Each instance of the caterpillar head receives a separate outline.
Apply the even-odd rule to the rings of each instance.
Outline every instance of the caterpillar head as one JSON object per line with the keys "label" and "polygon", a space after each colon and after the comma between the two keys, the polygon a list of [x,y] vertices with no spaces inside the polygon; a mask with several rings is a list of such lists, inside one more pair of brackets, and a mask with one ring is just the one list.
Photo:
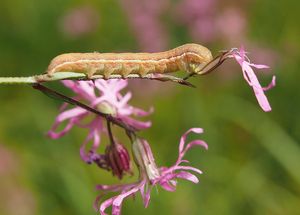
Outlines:
{"label": "caterpillar head", "polygon": [[190,69],[192,74],[195,74],[202,75],[210,73],[212,71],[222,64],[225,60],[231,57],[231,52],[233,51],[229,50],[231,51],[221,51],[219,55],[214,58],[210,55],[206,56],[206,58],[202,58],[202,61],[194,62],[190,63]]}
{"label": "caterpillar head", "polygon": [[204,67],[205,68],[213,59],[212,55],[210,51],[210,50],[203,46],[198,44],[186,44],[184,46],[186,53],[186,61],[188,64],[188,69],[189,73],[197,74],[201,74]]}

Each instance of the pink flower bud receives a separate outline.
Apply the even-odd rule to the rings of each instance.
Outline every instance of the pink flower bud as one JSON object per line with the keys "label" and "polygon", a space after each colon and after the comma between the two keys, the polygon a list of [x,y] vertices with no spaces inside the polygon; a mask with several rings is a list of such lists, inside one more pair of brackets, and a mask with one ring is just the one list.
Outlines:
{"label": "pink flower bud", "polygon": [[123,145],[118,143],[114,143],[106,147],[106,151],[105,158],[110,170],[112,170],[112,174],[120,179],[122,179],[123,176],[126,172],[132,174],[131,167],[130,158],[129,154],[127,150]]}
{"label": "pink flower bud", "polygon": [[140,172],[146,174],[147,177],[150,181],[151,182],[156,179],[160,177],[160,173],[159,170],[156,165],[151,149],[149,144],[146,140],[138,138],[136,138],[133,143],[132,145],[133,149],[133,153],[135,157],[136,162],[140,169]]}

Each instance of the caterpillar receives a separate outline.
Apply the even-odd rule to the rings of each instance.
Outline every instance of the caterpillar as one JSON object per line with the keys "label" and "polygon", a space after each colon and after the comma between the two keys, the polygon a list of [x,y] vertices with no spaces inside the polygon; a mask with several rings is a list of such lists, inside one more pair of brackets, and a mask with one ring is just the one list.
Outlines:
{"label": "caterpillar", "polygon": [[69,71],[74,72],[83,73],[90,77],[94,75],[101,75],[105,79],[109,79],[117,75],[123,78],[134,76],[144,77],[151,74],[163,75],[167,73],[172,73],[180,70],[184,70],[190,74],[197,74],[209,63],[213,60],[212,54],[206,47],[196,44],[186,44],[167,51],[154,53],[96,53],[98,52],[90,53],[68,53],[59,55],[51,61],[46,72],[50,76],[58,72],[64,72]]}

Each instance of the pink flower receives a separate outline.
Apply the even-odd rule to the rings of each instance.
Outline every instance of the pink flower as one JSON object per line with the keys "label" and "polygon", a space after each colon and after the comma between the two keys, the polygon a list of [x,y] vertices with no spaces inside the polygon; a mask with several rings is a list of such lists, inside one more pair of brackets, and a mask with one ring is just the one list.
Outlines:
{"label": "pink flower", "polygon": [[204,42],[208,43],[214,41],[217,36],[218,36],[216,31],[217,29],[215,17],[216,17],[215,9],[217,8],[217,4],[216,0],[207,0],[203,1],[195,0],[180,0],[176,6],[175,10],[176,22],[183,24],[187,27],[192,38],[193,39],[202,43]]}
{"label": "pink flower", "polygon": [[245,40],[244,38],[245,32],[247,28],[247,21],[244,14],[242,13],[244,12],[239,9],[234,7],[229,7],[224,10],[217,18],[216,23],[216,28],[218,28],[220,38],[225,39],[231,43],[236,43],[237,41],[241,41]]}
{"label": "pink flower", "polygon": [[162,23],[160,18],[165,12],[169,4],[169,0],[121,0],[120,2],[123,9],[128,18],[129,23],[136,37],[138,44],[142,50],[151,52],[156,51],[161,51],[165,49],[168,43],[168,37],[167,32],[165,27]]}
{"label": "pink flower", "polygon": [[[150,127],[151,123],[150,121],[142,122],[131,117],[134,116],[145,116],[151,113],[134,107],[127,104],[131,97],[131,93],[127,92],[124,96],[119,92],[127,86],[127,80],[95,80],[94,82],[90,81],[63,81],[64,85],[76,93],[74,99],[88,102],[88,105],[104,113],[110,114],[127,124],[137,129],[144,129]],[[76,125],[80,127],[89,129],[89,133],[80,150],[80,153],[83,160],[89,163],[93,162],[91,156],[93,156],[100,143],[101,132],[106,133],[106,129],[103,124],[104,120],[102,117],[95,115],[80,107],[76,107],[66,110],[68,105],[64,104],[61,109],[61,113],[57,116],[54,124],[48,134],[50,138],[56,139],[61,137],[71,130],[72,127]],[[93,144],[89,154],[86,153],[85,147],[89,141],[93,140]],[[61,131],[57,131],[58,126],[64,122],[68,122]],[[90,116],[95,116],[89,123],[83,122]]]}
{"label": "pink flower", "polygon": [[258,102],[262,109],[266,112],[271,111],[271,107],[266,96],[265,97],[264,91],[266,91],[270,89],[275,86],[275,76],[273,76],[271,83],[266,87],[262,87],[259,82],[252,68],[250,67],[256,67],[254,68],[260,69],[269,68],[269,67],[265,65],[257,64],[250,63],[250,61],[246,55],[245,51],[244,50],[242,46],[239,50],[234,49],[231,51],[231,55],[233,55],[229,57],[234,57],[238,63],[239,63],[242,68],[244,78],[253,89]]}
{"label": "pink flower", "polygon": [[120,192],[120,194],[110,198],[101,203],[99,210],[100,210],[101,215],[106,215],[105,210],[111,206],[113,215],[119,215],[121,212],[121,206],[124,199],[130,196],[134,196],[139,191],[144,202],[144,206],[147,207],[149,203],[151,190],[154,186],[159,185],[164,189],[168,191],[176,191],[177,179],[181,178],[195,183],[199,182],[198,178],[192,173],[188,171],[191,171],[199,174],[203,173],[198,169],[190,166],[182,165],[184,163],[188,163],[188,161],[183,159],[186,152],[193,146],[201,146],[207,149],[208,147],[204,141],[200,140],[195,140],[187,144],[186,143],[186,137],[190,132],[199,133],[203,133],[202,128],[192,128],[185,133],[181,138],[179,146],[179,155],[175,164],[170,167],[165,167],[157,168],[150,146],[146,140],[138,138],[134,140],[132,145],[136,163],[138,165],[140,174],[140,180],[136,183],[121,185],[99,185],[95,188],[103,193],[96,199],[95,204],[96,209],[99,202],[104,195],[110,192]]}
{"label": "pink flower", "polygon": [[110,171],[112,171],[113,176],[117,176],[120,179],[122,179],[123,175],[127,173],[131,175],[133,175],[130,158],[129,154],[125,146],[113,140],[113,142],[106,147],[105,154],[100,154],[90,151],[89,154],[90,161],[95,163],[101,168]]}
{"label": "pink flower", "polygon": [[59,24],[62,31],[65,35],[71,38],[78,38],[87,34],[91,33],[96,30],[99,24],[99,19],[100,19],[98,10],[90,5],[85,5],[87,6],[76,7],[78,8],[73,8],[70,10],[66,12]]}
{"label": "pink flower", "polygon": [[130,157],[126,147],[121,144],[116,142],[116,143],[111,144],[106,147],[106,154],[105,159],[108,165],[110,171],[111,170],[113,174],[114,175],[115,175],[120,179],[122,179],[123,175],[126,173],[132,174],[131,168]]}

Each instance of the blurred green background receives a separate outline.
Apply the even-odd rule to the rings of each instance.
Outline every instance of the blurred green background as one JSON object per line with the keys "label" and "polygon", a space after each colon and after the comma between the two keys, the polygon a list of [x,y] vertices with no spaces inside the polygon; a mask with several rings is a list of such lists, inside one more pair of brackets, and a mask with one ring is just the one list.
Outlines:
{"label": "blurred green background", "polygon": [[[300,214],[300,127],[299,100],[300,41],[299,12],[300,2],[295,0],[247,0],[243,1],[225,0],[150,0],[105,0],[75,1],[0,0],[0,76],[27,76],[44,72],[50,60],[56,55],[67,52],[158,51],[168,49],[189,42],[201,43],[211,49],[214,54],[221,50],[245,45],[253,62],[268,64],[273,68],[265,72],[259,72],[261,82],[266,85],[274,73],[277,77],[277,86],[266,93],[274,111],[265,114],[258,105],[251,89],[244,81],[239,67],[232,61],[228,61],[209,76],[195,78],[191,81],[198,87],[193,89],[169,83],[150,83],[146,81],[130,81],[130,87],[134,94],[132,104],[147,109],[152,106],[156,109],[150,118],[154,126],[141,134],[151,142],[158,165],[170,166],[176,161],[180,136],[190,127],[203,127],[206,133],[201,137],[209,143],[209,151],[194,149],[185,157],[204,172],[200,177],[200,184],[196,185],[181,180],[175,193],[153,189],[149,209],[144,209],[139,196],[135,200],[127,199],[123,205],[123,214],[273,214]],[[54,141],[45,136],[55,119],[61,102],[49,98],[27,86],[16,85],[12,86],[0,86],[0,215],[65,214],[79,215],[96,214],[91,205],[98,193],[94,189],[96,184],[113,184],[119,182],[110,173],[82,162],[79,156],[79,147],[87,133],[77,128],[62,138]],[[57,82],[52,87],[67,93]],[[125,178],[127,182],[136,180],[136,176]]]}

